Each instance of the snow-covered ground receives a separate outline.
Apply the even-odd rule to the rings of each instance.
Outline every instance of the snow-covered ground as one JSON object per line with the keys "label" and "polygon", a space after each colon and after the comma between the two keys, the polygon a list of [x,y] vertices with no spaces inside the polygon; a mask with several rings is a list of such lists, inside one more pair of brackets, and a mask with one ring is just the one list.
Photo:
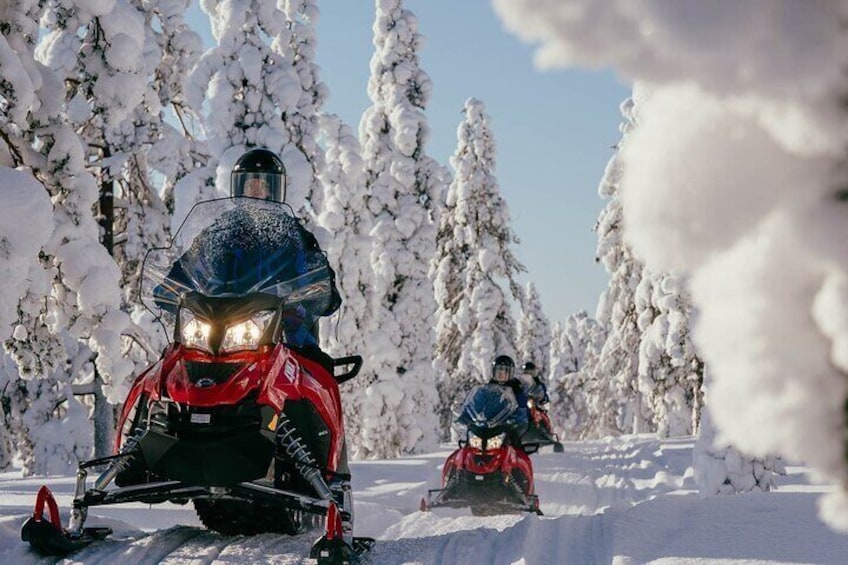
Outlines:
{"label": "snow-covered ground", "polygon": [[[660,441],[650,436],[633,436],[599,441],[566,443],[563,454],[540,453],[533,456],[538,490],[545,516],[513,515],[473,518],[467,510],[438,509],[427,514],[417,511],[426,489],[438,487],[439,468],[450,450],[396,460],[359,462],[353,465],[357,534],[379,538],[371,556],[374,564],[619,564],[716,564],[810,563],[842,565],[848,562],[848,537],[829,530],[816,518],[816,498],[828,488],[809,483],[802,468],[789,466],[777,492],[701,498],[696,494],[690,466],[692,443],[690,439]],[[225,538],[202,529],[190,506],[125,506],[93,509],[87,525],[109,525],[115,529],[113,536],[73,555],[63,563],[150,564],[310,563],[306,556],[317,532],[296,537],[271,535]],[[53,559],[39,559],[20,541],[19,530],[44,479],[21,479],[9,472],[0,476],[0,564],[53,563]],[[68,509],[72,491],[72,477],[47,479],[62,509]]]}

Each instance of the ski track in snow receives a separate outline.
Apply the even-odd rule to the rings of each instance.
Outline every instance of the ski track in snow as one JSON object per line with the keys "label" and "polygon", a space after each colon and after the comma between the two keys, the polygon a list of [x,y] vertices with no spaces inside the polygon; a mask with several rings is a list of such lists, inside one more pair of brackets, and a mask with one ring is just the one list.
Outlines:
{"label": "ski track in snow", "polygon": [[[440,509],[419,513],[418,506],[427,489],[439,487],[440,468],[451,449],[395,460],[354,462],[353,467],[357,534],[377,537],[370,561],[373,565],[417,564],[496,565],[576,564],[580,565],[693,564],[814,563],[842,565],[848,561],[848,537],[830,531],[816,519],[815,499],[826,488],[808,484],[800,468],[792,466],[778,493],[701,498],[695,492],[690,468],[692,439],[660,440],[647,435],[566,444],[564,454],[542,453],[533,456],[537,489],[545,516],[523,514],[475,517],[463,509]],[[315,563],[306,556],[321,530],[293,537],[273,535],[223,537],[200,526],[190,505],[130,505],[91,509],[88,524],[113,526],[114,535],[61,560],[37,557],[20,541],[19,530],[42,481],[52,485],[61,508],[69,508],[74,483],[71,477],[19,479],[8,473],[0,475],[0,563],[126,564],[213,565],[252,563],[294,564]]]}

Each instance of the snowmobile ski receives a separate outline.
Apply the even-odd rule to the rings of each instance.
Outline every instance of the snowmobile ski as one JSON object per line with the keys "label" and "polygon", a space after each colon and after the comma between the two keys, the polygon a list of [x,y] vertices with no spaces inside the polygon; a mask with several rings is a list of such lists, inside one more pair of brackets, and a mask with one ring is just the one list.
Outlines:
{"label": "snowmobile ski", "polygon": [[[84,528],[78,535],[62,529],[57,504],[51,492],[47,486],[42,486],[38,493],[34,513],[22,526],[21,535],[22,541],[29,542],[35,551],[41,555],[48,555],[61,557],[86,546],[95,541],[101,540],[113,532],[111,528],[105,527]],[[49,516],[49,520],[44,520],[44,509],[46,503]]]}
{"label": "snowmobile ski", "polygon": [[355,565],[365,563],[367,555],[375,543],[374,538],[362,537],[352,537],[350,543],[345,540],[341,513],[335,503],[331,503],[327,512],[325,534],[315,542],[310,552],[310,558],[317,560],[318,565]]}

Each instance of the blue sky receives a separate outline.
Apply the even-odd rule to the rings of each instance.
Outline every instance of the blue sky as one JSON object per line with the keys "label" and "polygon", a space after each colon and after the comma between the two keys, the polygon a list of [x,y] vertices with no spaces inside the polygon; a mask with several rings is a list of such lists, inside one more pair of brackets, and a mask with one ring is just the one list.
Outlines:
{"label": "blue sky", "polygon": [[[630,93],[630,88],[605,71],[573,71],[539,72],[532,67],[532,48],[506,32],[486,0],[406,0],[405,7],[415,13],[426,42],[420,54],[422,67],[433,81],[433,94],[427,109],[431,132],[428,153],[446,166],[456,146],[456,131],[465,99],[473,96],[485,102],[497,143],[497,178],[513,220],[513,229],[521,240],[515,251],[528,270],[520,282],[534,281],[552,325],[583,308],[593,315],[599,296],[609,280],[604,268],[593,261],[597,239],[592,229],[604,202],[597,196],[597,186],[618,137],[619,105]],[[357,129],[361,114],[370,103],[367,96],[374,4],[371,0],[326,0],[320,3],[317,61],[330,94],[324,109],[337,114]]]}

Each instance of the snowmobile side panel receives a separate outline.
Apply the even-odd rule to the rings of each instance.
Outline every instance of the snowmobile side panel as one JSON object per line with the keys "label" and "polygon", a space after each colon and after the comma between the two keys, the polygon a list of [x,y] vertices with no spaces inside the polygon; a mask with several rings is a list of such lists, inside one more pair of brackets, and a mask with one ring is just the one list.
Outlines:
{"label": "snowmobile side panel", "polygon": [[331,473],[338,470],[344,435],[342,407],[338,386],[333,378],[321,364],[282,347],[268,376],[264,382],[257,400],[260,404],[268,404],[282,411],[287,400],[297,401],[302,399],[312,406],[329,431],[329,449],[326,468]]}

